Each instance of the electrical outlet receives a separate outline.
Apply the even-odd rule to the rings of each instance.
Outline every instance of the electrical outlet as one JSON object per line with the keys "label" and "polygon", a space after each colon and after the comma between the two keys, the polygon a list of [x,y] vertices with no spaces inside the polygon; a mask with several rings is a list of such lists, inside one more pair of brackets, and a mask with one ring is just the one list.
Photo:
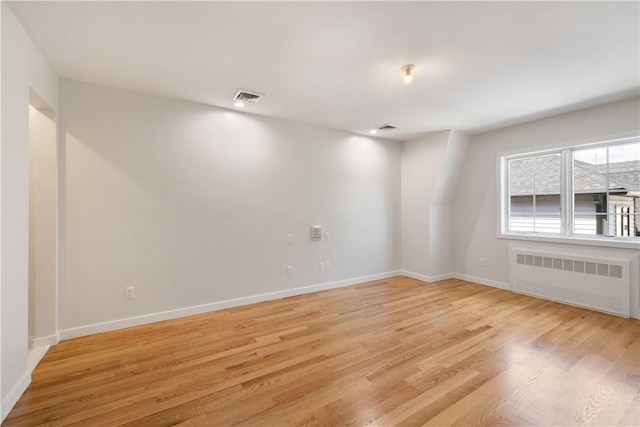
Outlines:
{"label": "electrical outlet", "polygon": [[125,287],[125,294],[124,298],[127,299],[134,299],[135,297],[135,287],[131,286],[127,287]]}
{"label": "electrical outlet", "polygon": [[325,271],[326,267],[325,262],[320,262],[319,266],[319,270],[322,272]]}
{"label": "electrical outlet", "polygon": [[326,241],[330,241],[330,234],[329,232],[325,232],[325,239]]}
{"label": "electrical outlet", "polygon": [[329,261],[327,261],[325,262],[326,270],[330,270],[331,268],[331,262]]}
{"label": "electrical outlet", "polygon": [[286,272],[287,276],[293,276],[293,267],[291,266],[287,266]]}
{"label": "electrical outlet", "polygon": [[292,245],[293,243],[293,234],[287,234],[287,243],[288,245]]}
{"label": "electrical outlet", "polygon": [[480,258],[479,261],[479,265],[483,267],[485,266],[485,258]]}

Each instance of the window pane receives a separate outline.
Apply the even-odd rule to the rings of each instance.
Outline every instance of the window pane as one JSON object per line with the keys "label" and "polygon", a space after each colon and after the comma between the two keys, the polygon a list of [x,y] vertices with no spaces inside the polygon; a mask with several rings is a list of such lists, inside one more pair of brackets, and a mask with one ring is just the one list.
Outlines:
{"label": "window pane", "polygon": [[561,185],[561,156],[559,152],[554,154],[539,156],[535,158],[535,231],[542,233],[561,233],[561,201],[560,197]]}
{"label": "window pane", "polygon": [[597,230],[596,215],[590,216],[576,216],[574,219],[574,233],[582,235],[597,235]]}
{"label": "window pane", "polygon": [[640,142],[636,143],[617,145],[609,147],[609,164],[610,186],[612,194],[618,190],[624,190],[624,192],[640,192]]}
{"label": "window pane", "polygon": [[577,234],[596,235],[597,231],[596,220],[598,197],[590,194],[576,194],[574,198],[574,233]]}
{"label": "window pane", "polygon": [[612,144],[608,146],[574,151],[574,234],[590,234],[608,236],[640,236],[640,224],[637,223],[635,214],[640,211],[640,141],[626,144]]}
{"label": "window pane", "polygon": [[639,236],[638,227],[640,224],[640,214],[618,213],[616,214],[597,214],[588,216],[586,215],[576,215],[574,218],[574,233],[584,235],[594,235],[607,236],[628,237]]}
{"label": "window pane", "polygon": [[521,232],[561,233],[560,193],[561,183],[561,153],[555,153],[527,158],[510,160],[510,207],[509,230]]}
{"label": "window pane", "polygon": [[534,162],[532,158],[525,159],[517,159],[509,161],[509,165],[510,179],[509,178],[510,192],[510,196],[533,195],[534,191],[534,177],[533,172]]}
{"label": "window pane", "polygon": [[510,207],[509,230],[524,232],[526,231],[531,232],[535,231],[534,224],[533,195],[527,196],[511,196],[510,203]]}
{"label": "window pane", "polygon": [[630,237],[640,235],[636,233],[636,220],[637,216],[634,214],[624,213],[620,213],[615,215],[611,215],[611,223],[615,231],[615,236],[626,236]]}
{"label": "window pane", "polygon": [[574,218],[574,234],[589,235],[595,236],[598,235],[602,236],[604,235],[608,235],[609,225],[609,219],[607,214],[593,214],[591,215],[576,215]]}
{"label": "window pane", "polygon": [[607,215],[603,220],[603,229],[602,234],[605,236],[616,236],[616,216],[614,215]]}
{"label": "window pane", "polygon": [[606,145],[601,147],[583,149],[574,151],[574,160],[593,165],[606,164],[607,158],[606,149],[607,149]]}
{"label": "window pane", "polygon": [[584,194],[596,192],[606,192],[607,188],[607,177],[606,175],[607,165],[606,161],[607,157],[607,147],[599,147],[574,151],[574,193],[579,194]]}
{"label": "window pane", "polygon": [[[561,185],[561,157],[559,153],[556,154],[541,156],[535,158],[535,195],[557,195],[559,200]],[[558,202],[558,214],[560,206]]]}
{"label": "window pane", "polygon": [[631,197],[611,196],[611,200],[609,209],[611,214],[609,219],[610,223],[609,229],[610,235],[617,236],[624,236],[628,237],[635,236],[640,236],[640,232],[638,232],[639,225],[636,219],[637,215],[634,208],[634,204]]}
{"label": "window pane", "polygon": [[548,195],[540,196],[536,195],[535,202],[535,231],[545,233],[560,233],[561,231],[560,194],[556,195]]}
{"label": "window pane", "polygon": [[608,211],[611,215],[609,231],[613,236],[640,236],[640,224],[637,223],[635,214],[639,213],[640,209],[640,142],[627,144],[613,145],[609,147],[609,182],[610,182]]}

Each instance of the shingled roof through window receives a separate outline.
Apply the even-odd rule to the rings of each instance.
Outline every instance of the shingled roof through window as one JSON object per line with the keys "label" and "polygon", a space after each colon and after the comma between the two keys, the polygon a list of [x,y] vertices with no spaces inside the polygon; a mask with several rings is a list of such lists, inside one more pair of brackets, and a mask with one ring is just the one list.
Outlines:
{"label": "shingled roof through window", "polygon": [[[559,153],[532,158],[510,160],[510,194],[514,196],[529,195],[533,194],[534,184],[534,160],[535,162],[535,193],[539,195],[552,195],[560,193],[561,179],[560,180],[561,161]],[[574,188],[576,193],[601,193],[606,191],[607,187],[606,164],[595,165],[580,161],[575,161]],[[609,191],[616,190],[622,192],[640,192],[640,161],[635,160],[609,164]]]}

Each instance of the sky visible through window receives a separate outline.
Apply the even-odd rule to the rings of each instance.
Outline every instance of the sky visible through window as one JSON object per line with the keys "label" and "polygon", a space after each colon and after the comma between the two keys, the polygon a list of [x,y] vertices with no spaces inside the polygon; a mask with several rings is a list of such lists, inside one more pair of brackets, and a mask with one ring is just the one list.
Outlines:
{"label": "sky visible through window", "polygon": [[[640,142],[633,142],[635,143],[623,144],[609,147],[609,163],[616,163],[628,161],[640,161]],[[575,160],[576,160],[595,165],[607,163],[607,147],[598,147],[596,148],[580,150],[575,152]]]}

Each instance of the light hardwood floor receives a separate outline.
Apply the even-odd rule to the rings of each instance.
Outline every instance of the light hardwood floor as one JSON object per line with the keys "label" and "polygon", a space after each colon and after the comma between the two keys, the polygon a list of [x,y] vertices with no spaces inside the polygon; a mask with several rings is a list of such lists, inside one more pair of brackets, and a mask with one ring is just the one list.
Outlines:
{"label": "light hardwood floor", "polygon": [[427,284],[403,276],[349,287],[246,306],[66,341],[51,348],[34,372],[33,381],[3,425],[9,426],[60,425],[97,426],[206,426],[369,425],[373,426],[518,425],[640,425],[640,321],[630,320],[457,280]]}

